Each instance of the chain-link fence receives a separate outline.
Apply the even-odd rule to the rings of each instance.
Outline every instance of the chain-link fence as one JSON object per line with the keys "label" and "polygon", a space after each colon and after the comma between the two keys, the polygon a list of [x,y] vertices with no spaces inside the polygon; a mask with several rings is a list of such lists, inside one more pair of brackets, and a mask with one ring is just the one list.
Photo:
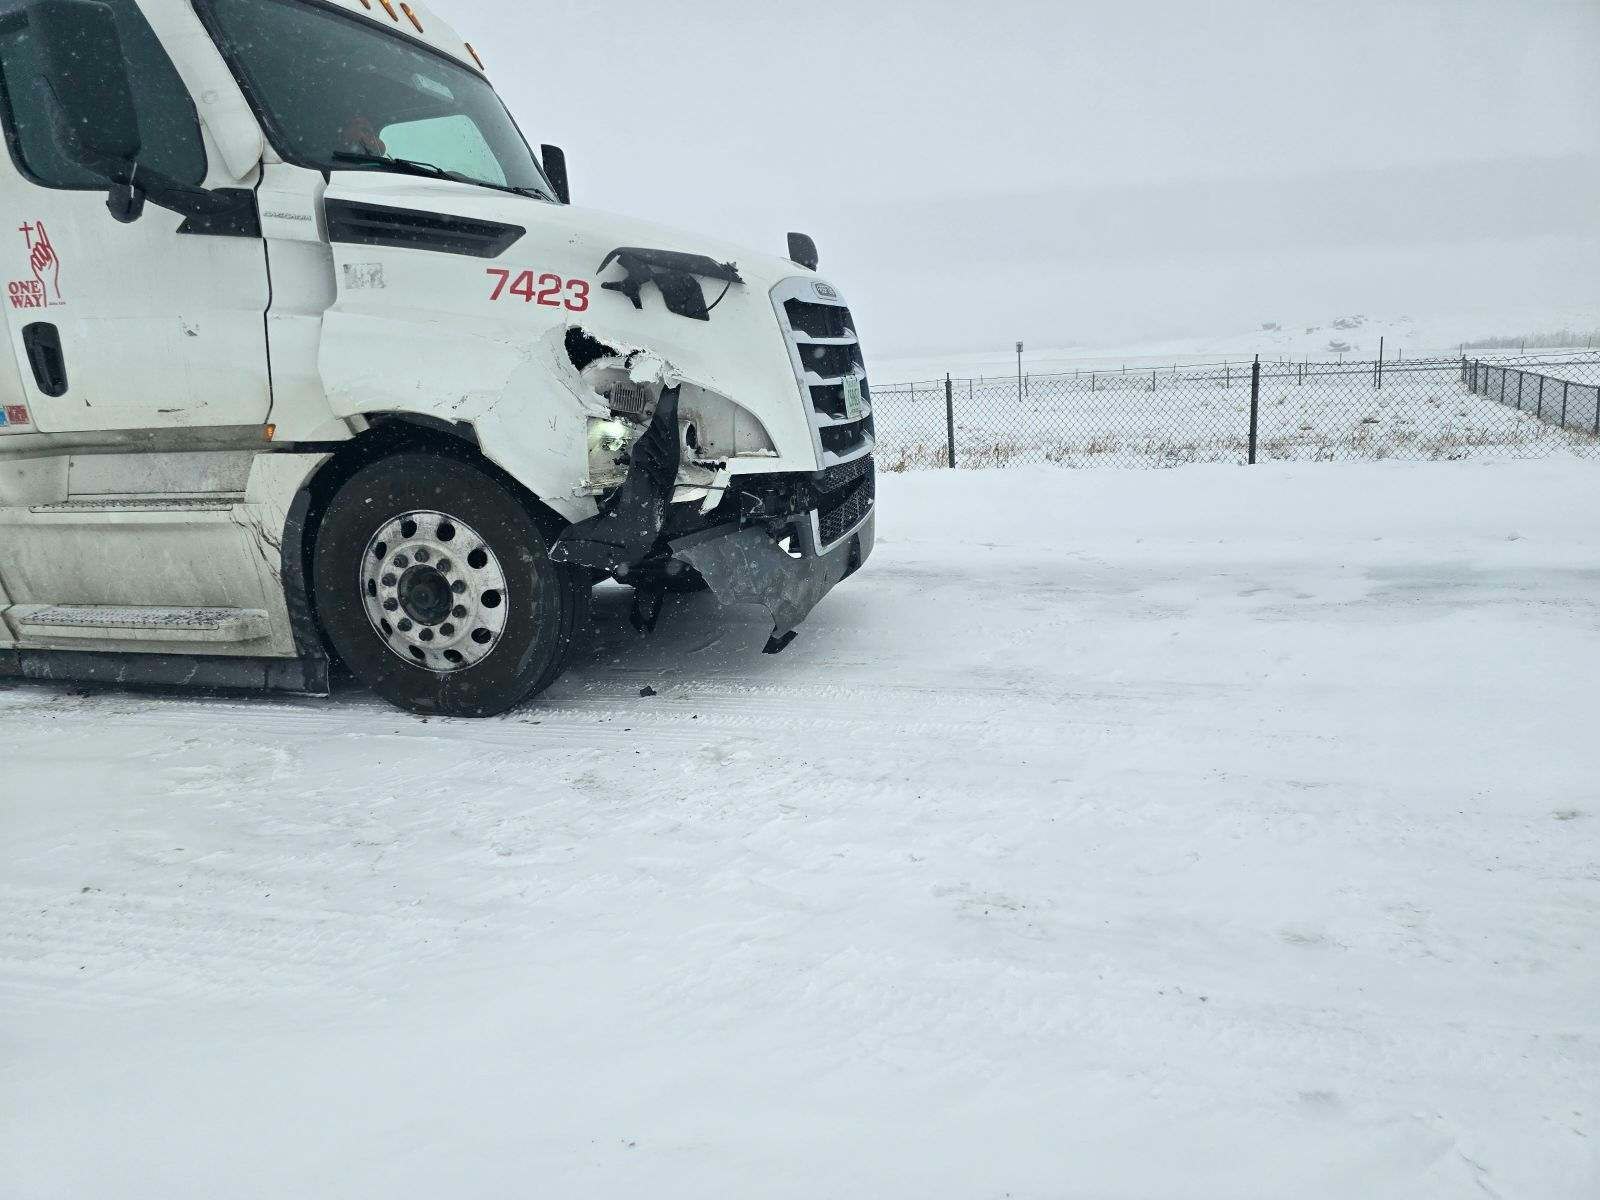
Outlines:
{"label": "chain-link fence", "polygon": [[1041,463],[1077,466],[1159,467],[1201,462],[1239,463],[1300,460],[1451,459],[1600,454],[1597,388],[1600,383],[1600,351],[1469,359],[1457,357],[1396,362],[1334,363],[1252,362],[1103,371],[876,386],[871,389],[879,462],[887,470]]}
{"label": "chain-link fence", "polygon": [[1556,375],[1551,373],[1571,364],[1539,364],[1537,368],[1501,365],[1477,360],[1462,365],[1463,380],[1471,392],[1516,409],[1558,429],[1600,439],[1600,383],[1587,383],[1572,377],[1576,373],[1569,370]]}

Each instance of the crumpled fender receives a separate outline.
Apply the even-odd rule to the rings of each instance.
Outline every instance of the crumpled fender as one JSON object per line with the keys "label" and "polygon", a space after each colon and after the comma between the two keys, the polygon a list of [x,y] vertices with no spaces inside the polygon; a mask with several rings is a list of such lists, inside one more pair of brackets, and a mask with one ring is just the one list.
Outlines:
{"label": "crumpled fender", "polygon": [[[465,334],[422,313],[415,322],[333,312],[326,319],[322,357],[330,405],[335,415],[344,418],[385,413],[410,413],[471,425],[483,455],[504,469],[568,521],[579,522],[596,514],[595,498],[578,492],[588,473],[587,419],[610,412],[573,364],[565,345],[566,327],[557,328],[530,345],[513,345],[494,333]],[[638,375],[672,388],[680,381],[674,366],[647,348],[610,340],[618,355],[630,356]],[[374,361],[380,353],[386,366],[381,375],[347,370],[346,364]]]}

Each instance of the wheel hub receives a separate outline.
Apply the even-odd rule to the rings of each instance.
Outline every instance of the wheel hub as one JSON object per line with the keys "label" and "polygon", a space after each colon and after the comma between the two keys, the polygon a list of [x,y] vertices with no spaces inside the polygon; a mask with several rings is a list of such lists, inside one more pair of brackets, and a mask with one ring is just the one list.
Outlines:
{"label": "wheel hub", "polygon": [[454,602],[449,580],[434,567],[420,564],[411,567],[400,577],[396,589],[401,610],[417,624],[433,626],[442,623],[449,615]]}
{"label": "wheel hub", "polygon": [[450,673],[482,662],[496,647],[504,631],[509,605],[504,572],[492,550],[472,527],[451,514],[419,510],[390,519],[372,535],[362,559],[357,581],[362,604],[376,633],[396,656],[435,673]]}

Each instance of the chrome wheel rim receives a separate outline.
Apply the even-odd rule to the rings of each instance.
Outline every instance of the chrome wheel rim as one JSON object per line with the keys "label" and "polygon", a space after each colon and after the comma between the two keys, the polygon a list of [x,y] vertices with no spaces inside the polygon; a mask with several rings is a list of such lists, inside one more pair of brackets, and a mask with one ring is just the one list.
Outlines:
{"label": "chrome wheel rim", "polygon": [[359,570],[357,583],[363,607],[375,632],[393,654],[414,665],[444,675],[481,663],[495,650],[504,632],[510,600],[500,562],[482,537],[468,524],[449,514],[424,510],[402,514],[387,522],[370,537]]}

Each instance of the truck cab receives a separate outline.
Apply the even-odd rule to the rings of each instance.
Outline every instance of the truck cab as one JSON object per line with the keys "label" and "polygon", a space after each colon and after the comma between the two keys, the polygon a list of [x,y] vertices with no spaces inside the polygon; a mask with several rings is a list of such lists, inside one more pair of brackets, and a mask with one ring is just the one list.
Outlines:
{"label": "truck cab", "polygon": [[334,660],[390,701],[415,711],[473,716],[503,712],[550,685],[584,639],[592,585],[609,576],[637,589],[637,620],[650,625],[666,587],[707,586],[723,603],[763,605],[773,622],[768,651],[783,650],[810,609],[872,552],[875,491],[870,390],[854,319],[839,289],[819,275],[811,240],[792,233],[783,258],[571,204],[565,157],[554,145],[534,151],[490,83],[480,54],[425,4],[390,0],[0,0],[0,210],[8,354],[0,352],[0,675],[323,692]]}

